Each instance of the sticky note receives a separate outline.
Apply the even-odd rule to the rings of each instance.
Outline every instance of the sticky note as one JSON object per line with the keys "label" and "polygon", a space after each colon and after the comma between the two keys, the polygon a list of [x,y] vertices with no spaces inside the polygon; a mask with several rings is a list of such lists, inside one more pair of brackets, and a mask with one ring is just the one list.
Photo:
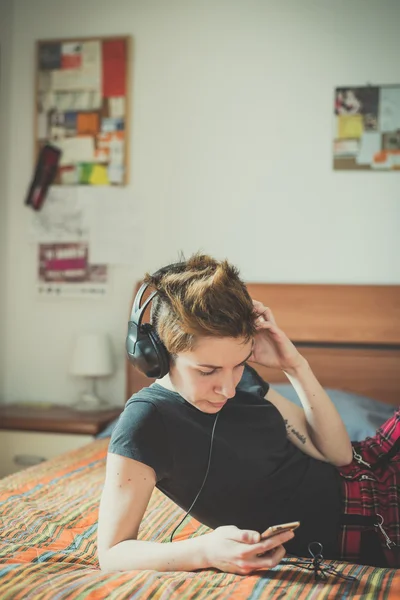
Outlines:
{"label": "sticky note", "polygon": [[95,185],[109,185],[109,180],[106,166],[102,165],[94,164],[89,180],[90,184]]}
{"label": "sticky note", "polygon": [[77,118],[77,128],[78,134],[83,135],[96,135],[99,131],[99,114],[95,112],[91,113],[78,113]]}
{"label": "sticky note", "polygon": [[79,183],[82,184],[88,184],[90,183],[90,179],[94,165],[91,163],[80,163],[79,166]]}
{"label": "sticky note", "polygon": [[352,115],[338,115],[338,136],[340,139],[349,138],[358,139],[362,136],[364,128],[363,125],[363,116],[359,114]]}

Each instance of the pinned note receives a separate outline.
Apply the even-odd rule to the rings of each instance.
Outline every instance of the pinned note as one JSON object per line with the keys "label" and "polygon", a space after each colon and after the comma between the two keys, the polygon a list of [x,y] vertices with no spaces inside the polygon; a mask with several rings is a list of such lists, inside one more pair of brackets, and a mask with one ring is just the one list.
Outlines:
{"label": "pinned note", "polygon": [[400,129],[400,87],[382,87],[381,91],[379,116],[380,124],[380,130],[384,132],[391,132]]}
{"label": "pinned note", "polygon": [[363,133],[360,140],[360,148],[359,153],[356,158],[357,164],[362,165],[370,165],[373,161],[374,155],[381,151],[381,136],[380,132],[368,131]]}
{"label": "pinned note", "polygon": [[106,166],[97,164],[94,164],[89,180],[90,184],[95,185],[109,185],[109,180]]}
{"label": "pinned note", "polygon": [[81,136],[77,137],[68,137],[57,141],[55,145],[59,147],[62,151],[62,154],[60,162],[60,166],[63,166],[73,164],[80,162],[91,162],[94,158],[94,138],[89,136]]}
{"label": "pinned note", "polygon": [[338,115],[338,136],[340,139],[349,138],[357,139],[361,137],[364,129],[363,124],[363,116],[360,114],[356,114],[352,115]]}
{"label": "pinned note", "polygon": [[107,100],[109,100],[109,113],[111,118],[116,119],[121,118],[122,120],[125,116],[125,97],[121,96],[122,97],[111,97]]}
{"label": "pinned note", "polygon": [[334,157],[355,157],[359,150],[359,144],[358,140],[352,139],[344,139],[340,140],[334,140]]}
{"label": "pinned note", "polygon": [[390,170],[393,166],[393,156],[390,152],[386,151],[381,151],[375,155],[372,164],[371,163],[372,168],[382,170]]}
{"label": "pinned note", "polygon": [[115,165],[109,165],[108,168],[108,176],[110,183],[117,184],[121,184],[124,182],[125,170],[123,165],[117,164],[113,164]]}
{"label": "pinned note", "polygon": [[99,131],[100,124],[99,119],[99,114],[95,112],[91,113],[84,112],[86,113],[78,113],[77,118],[77,130],[79,135],[96,135]]}
{"label": "pinned note", "polygon": [[81,184],[86,184],[86,185],[90,184],[90,179],[94,165],[91,163],[80,163],[78,166],[78,182]]}

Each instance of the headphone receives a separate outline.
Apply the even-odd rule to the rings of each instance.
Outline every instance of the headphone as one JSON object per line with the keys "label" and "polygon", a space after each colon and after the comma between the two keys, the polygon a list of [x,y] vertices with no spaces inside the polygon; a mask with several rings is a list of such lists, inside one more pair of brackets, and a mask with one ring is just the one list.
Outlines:
{"label": "headphone", "polygon": [[[144,293],[150,285],[145,283],[139,289],[133,302],[130,319],[128,325],[128,331],[125,345],[128,358],[130,362],[140,371],[150,378],[161,378],[169,372],[170,360],[169,353],[159,337],[154,327],[149,323],[142,323],[143,316],[146,309],[149,304],[158,293],[158,290],[153,291],[150,296],[146,299],[142,306],[140,306]],[[186,262],[180,262],[169,265],[158,270],[153,276],[160,275],[170,271],[175,272],[179,272]]]}

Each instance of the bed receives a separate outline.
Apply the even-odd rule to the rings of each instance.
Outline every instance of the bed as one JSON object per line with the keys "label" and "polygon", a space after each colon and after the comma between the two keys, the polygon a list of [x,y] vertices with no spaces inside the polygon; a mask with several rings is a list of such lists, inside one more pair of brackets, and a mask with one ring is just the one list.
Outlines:
{"label": "bed", "polygon": [[[99,500],[104,478],[108,437],[103,437],[83,447],[0,480],[0,600],[35,599],[153,599],[166,600],[171,598],[200,599],[252,599],[311,598],[315,600],[330,598],[400,598],[400,571],[393,569],[384,569],[327,561],[341,571],[356,577],[355,583],[329,576],[328,582],[315,582],[311,572],[297,568],[290,557],[272,571],[261,571],[246,577],[227,574],[212,569],[192,573],[141,571],[102,573],[99,569],[96,552],[96,532]],[[325,387],[374,398],[389,408],[397,405],[400,391],[400,286],[276,285],[258,283],[248,285],[251,295],[272,308],[278,323],[301,349]],[[165,541],[183,512],[161,493],[155,490],[139,532],[140,540]],[[150,382],[127,364],[127,397]],[[175,540],[198,535],[208,530],[193,519],[188,519],[178,531]],[[273,384],[280,385],[285,381],[280,374],[257,367],[262,376]]]}

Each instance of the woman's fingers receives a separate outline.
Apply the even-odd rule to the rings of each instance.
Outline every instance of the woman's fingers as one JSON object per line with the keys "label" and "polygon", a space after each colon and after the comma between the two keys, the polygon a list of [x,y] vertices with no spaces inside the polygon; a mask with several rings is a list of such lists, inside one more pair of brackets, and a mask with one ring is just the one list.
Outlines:
{"label": "woman's fingers", "polygon": [[269,321],[276,325],[276,322],[273,314],[271,309],[270,308],[265,306],[260,302],[256,300],[251,300],[253,301],[254,311],[258,316],[263,318],[264,320]]}
{"label": "woman's fingers", "polygon": [[285,549],[281,544],[273,549],[261,555],[251,556],[247,558],[240,561],[240,566],[245,573],[250,573],[256,570],[263,569],[269,569],[273,568],[279,564],[284,557],[286,553]]}
{"label": "woman's fingers", "polygon": [[256,568],[258,569],[263,568],[273,568],[279,564],[286,554],[286,550],[283,546],[279,546],[273,550],[269,552],[264,556],[257,558]]}
{"label": "woman's fingers", "polygon": [[274,549],[281,548],[283,544],[288,542],[294,537],[294,533],[291,531],[287,531],[276,535],[268,539],[263,540],[257,543],[250,544],[248,548],[243,551],[243,557],[246,558],[248,557],[262,555],[266,553],[273,553]]}
{"label": "woman's fingers", "polygon": [[267,315],[267,320],[271,321],[272,323],[276,325],[276,322],[273,314],[271,309],[268,307],[265,308],[265,312]]}
{"label": "woman's fingers", "polygon": [[278,334],[279,332],[278,326],[268,321],[264,321],[262,320],[256,319],[255,326],[256,324],[256,330],[259,331],[263,330],[267,330],[274,334]]}

